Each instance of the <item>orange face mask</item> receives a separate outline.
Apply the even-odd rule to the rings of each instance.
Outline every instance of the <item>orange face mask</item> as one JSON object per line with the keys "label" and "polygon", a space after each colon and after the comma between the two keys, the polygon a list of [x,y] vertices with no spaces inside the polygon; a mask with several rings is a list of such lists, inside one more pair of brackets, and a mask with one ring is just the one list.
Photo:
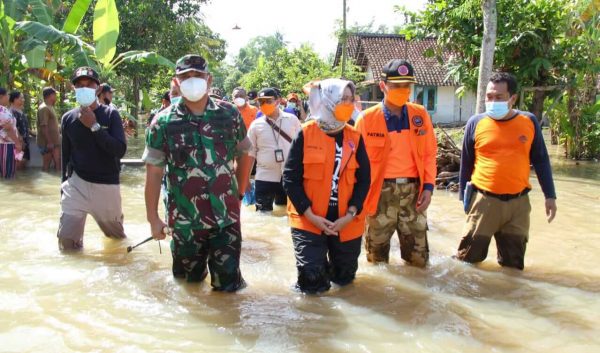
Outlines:
{"label": "orange face mask", "polygon": [[355,108],[353,103],[341,103],[336,105],[333,113],[336,120],[340,121],[345,123],[349,121]]}
{"label": "orange face mask", "polygon": [[404,106],[408,101],[410,93],[410,88],[395,88],[391,89],[388,89],[386,93],[386,100],[395,106],[400,107]]}
{"label": "orange face mask", "polygon": [[268,116],[274,113],[277,108],[276,104],[274,103],[269,104],[265,103],[260,106],[260,109],[263,114],[267,116]]}

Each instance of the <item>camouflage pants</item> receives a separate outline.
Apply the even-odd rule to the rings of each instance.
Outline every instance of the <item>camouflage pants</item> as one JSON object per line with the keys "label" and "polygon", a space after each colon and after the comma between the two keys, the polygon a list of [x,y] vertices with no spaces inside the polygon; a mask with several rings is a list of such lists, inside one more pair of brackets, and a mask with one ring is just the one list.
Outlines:
{"label": "camouflage pants", "polygon": [[245,285],[239,266],[242,240],[239,222],[221,229],[195,230],[188,228],[174,228],[171,246],[173,257],[173,271],[175,276],[186,276],[188,282],[200,282],[207,276],[206,270],[207,264],[211,274],[211,285],[215,290],[226,291],[236,291]]}
{"label": "camouflage pants", "polygon": [[396,230],[399,237],[402,259],[412,265],[424,267],[428,261],[429,253],[427,238],[427,220],[426,215],[416,211],[416,204],[420,187],[417,183],[397,184],[385,181],[383,186],[376,214],[367,218],[366,248],[367,252],[367,258],[369,262],[389,262],[390,240]]}

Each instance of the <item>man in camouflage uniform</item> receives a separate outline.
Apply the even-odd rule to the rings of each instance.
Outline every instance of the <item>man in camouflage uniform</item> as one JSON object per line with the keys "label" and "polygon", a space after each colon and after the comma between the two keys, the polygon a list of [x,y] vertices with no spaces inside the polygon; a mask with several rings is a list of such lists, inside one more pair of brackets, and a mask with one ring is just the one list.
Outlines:
{"label": "man in camouflage uniform", "polygon": [[188,282],[200,282],[207,276],[206,267],[207,263],[211,276],[211,285],[215,290],[234,291],[245,285],[239,267],[241,246],[240,217],[240,192],[248,182],[249,168],[247,153],[251,145],[247,138],[244,123],[237,109],[228,103],[211,99],[207,93],[212,79],[207,70],[206,60],[196,55],[186,55],[177,61],[175,82],[182,94],[182,101],[159,113],[156,120],[147,130],[146,147],[143,158],[147,167],[145,192],[147,216],[154,239],[163,239],[165,235],[162,230],[166,226],[160,218],[157,210],[162,178],[166,168],[168,225],[172,232],[173,273],[175,277],[186,278]]}

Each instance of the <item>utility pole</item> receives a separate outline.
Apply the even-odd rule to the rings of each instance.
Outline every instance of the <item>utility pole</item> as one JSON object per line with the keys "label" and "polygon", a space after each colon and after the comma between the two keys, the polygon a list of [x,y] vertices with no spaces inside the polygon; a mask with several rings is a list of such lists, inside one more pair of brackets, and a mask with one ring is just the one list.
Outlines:
{"label": "utility pole", "polygon": [[347,9],[346,4],[346,0],[343,0],[343,28],[341,37],[342,43],[342,62],[341,60],[342,69],[341,74],[342,78],[345,78],[346,65],[347,45],[346,19],[346,11]]}

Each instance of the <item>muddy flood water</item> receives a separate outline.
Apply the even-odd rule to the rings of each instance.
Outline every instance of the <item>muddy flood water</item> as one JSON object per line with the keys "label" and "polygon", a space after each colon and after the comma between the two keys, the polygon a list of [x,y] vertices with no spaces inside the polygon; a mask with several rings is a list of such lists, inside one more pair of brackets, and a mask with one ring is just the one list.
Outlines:
{"label": "muddy flood water", "polygon": [[464,215],[456,194],[436,190],[429,212],[431,263],[425,270],[407,267],[400,259],[397,237],[394,241],[390,265],[370,265],[361,253],[356,282],[345,288],[335,287],[325,295],[307,296],[292,291],[296,273],[290,233],[282,207],[272,215],[258,215],[249,207],[242,211],[243,248],[241,269],[249,287],[235,294],[212,293],[209,283],[189,285],[172,277],[168,243],[162,242],[162,256],[155,241],[126,254],[126,247],[148,237],[143,195],[143,168],[125,167],[121,178],[127,240],[121,242],[105,239],[90,216],[87,223],[84,252],[70,256],[58,252],[56,236],[59,212],[59,177],[34,170],[19,174],[15,181],[0,183],[0,352],[428,352],[600,352],[600,167],[597,162],[579,164],[554,158],[553,163],[558,199],[558,216],[551,225],[545,221],[542,193],[533,175],[531,231],[524,272],[499,268],[493,242],[487,262],[475,267],[451,259],[459,242]]}

